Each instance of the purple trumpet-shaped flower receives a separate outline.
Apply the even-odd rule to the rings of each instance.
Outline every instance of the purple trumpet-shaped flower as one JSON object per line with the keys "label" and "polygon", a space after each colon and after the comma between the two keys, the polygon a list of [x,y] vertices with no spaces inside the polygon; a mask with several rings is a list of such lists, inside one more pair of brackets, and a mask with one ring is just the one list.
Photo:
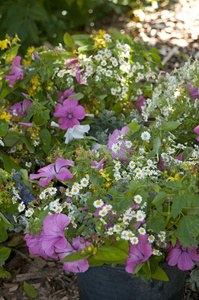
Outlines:
{"label": "purple trumpet-shaped flower", "polygon": [[137,264],[144,262],[151,256],[152,252],[152,248],[150,244],[148,242],[148,236],[146,235],[139,235],[139,240],[138,244],[134,245],[130,245],[129,250],[129,258],[127,258],[125,262],[126,264],[126,271],[129,273],[133,273],[135,268]]}
{"label": "purple trumpet-shaped flower", "polygon": [[41,245],[41,241],[43,237],[43,233],[41,231],[40,235],[36,235],[32,236],[32,232],[29,236],[29,234],[26,234],[25,237],[26,243],[29,248],[29,250],[30,254],[35,255],[39,255],[45,259],[47,258],[47,255],[43,249]]}
{"label": "purple trumpet-shaped flower", "polygon": [[140,114],[142,113],[142,105],[143,107],[146,102],[146,99],[142,96],[144,95],[140,95],[137,100],[133,103],[136,107]]}
{"label": "purple trumpet-shaped flower", "polygon": [[17,115],[16,114],[21,117],[25,117],[29,111],[28,109],[30,109],[32,102],[29,100],[24,99],[22,104],[19,102],[18,102],[9,108],[9,110],[8,110],[13,117]]}
{"label": "purple trumpet-shaped flower", "polygon": [[177,263],[178,268],[181,270],[188,270],[192,269],[194,265],[194,261],[199,261],[199,255],[196,251],[198,247],[197,246],[193,246],[192,248],[183,247],[177,239],[177,241],[175,247],[172,247],[167,257],[167,261],[170,266],[175,266]]}
{"label": "purple trumpet-shaped flower", "polygon": [[[80,237],[76,238],[75,237],[72,241],[72,247],[68,242],[68,245],[63,249],[58,249],[57,247],[56,252],[58,253],[58,257],[61,259],[62,259],[70,254],[77,252],[81,249],[83,249],[92,244],[89,242],[84,242],[84,238]],[[89,264],[87,260],[88,259],[82,259],[78,260],[69,262],[64,262],[63,265],[64,270],[68,272],[73,272],[75,273],[84,272],[89,269]]]}
{"label": "purple trumpet-shaped flower", "polygon": [[23,79],[24,73],[24,72],[20,65],[21,57],[19,56],[15,56],[17,57],[13,58],[12,63],[12,67],[10,72],[8,73],[10,74],[14,74],[12,75],[2,75],[7,79],[5,80],[10,81],[9,85],[12,89],[14,86],[14,82],[19,79]]}
{"label": "purple trumpet-shaped flower", "polygon": [[64,92],[57,92],[59,96],[58,102],[64,103],[62,102],[67,99],[68,99],[68,97],[72,95],[76,95],[76,93],[71,90],[67,90],[63,93]]}
{"label": "purple trumpet-shaped flower", "polygon": [[189,94],[193,101],[199,97],[199,92],[198,88],[197,88],[193,85],[189,83],[187,83],[187,85],[189,88]]}
{"label": "purple trumpet-shaped flower", "polygon": [[58,158],[55,163],[49,165],[38,170],[39,174],[30,174],[30,180],[32,180],[37,179],[42,177],[38,183],[43,187],[49,184],[49,183],[52,179],[56,178],[61,181],[65,181],[70,179],[73,177],[72,173],[64,166],[73,166],[73,162],[60,158]]}
{"label": "purple trumpet-shaped flower", "polygon": [[109,138],[109,141],[107,145],[107,148],[111,150],[113,159],[115,159],[119,158],[126,161],[125,156],[129,150],[124,143],[128,140],[123,138],[129,130],[129,126],[125,126],[120,130],[115,129]]}
{"label": "purple trumpet-shaped flower", "polygon": [[54,115],[56,117],[61,117],[58,121],[62,130],[64,130],[68,128],[73,128],[74,125],[78,125],[80,124],[79,119],[83,119],[85,116],[85,110],[83,106],[79,105],[78,104],[78,100],[74,98],[72,98],[64,101],[63,104],[57,104]]}
{"label": "purple trumpet-shaped flower", "polygon": [[73,64],[77,64],[78,62],[78,58],[71,58],[73,59],[69,59],[66,64],[67,68],[68,67]]}
{"label": "purple trumpet-shaped flower", "polygon": [[95,161],[91,160],[91,168],[97,168],[95,169],[99,170],[103,169],[103,164],[105,160],[105,158],[102,158],[98,163]]}
{"label": "purple trumpet-shaped flower", "polygon": [[47,216],[44,220],[43,223],[42,234],[42,238],[40,239],[41,245],[42,248],[47,255],[52,258],[57,258],[58,256],[56,252],[56,248],[63,249],[68,246],[68,243],[70,245],[67,240],[64,233],[64,229],[69,225],[70,221],[68,217],[64,214],[59,213],[61,214],[56,214]]}
{"label": "purple trumpet-shaped flower", "polygon": [[[199,125],[195,127],[194,130],[198,135],[199,133]],[[195,139],[197,139],[198,142],[199,140],[199,136]]]}

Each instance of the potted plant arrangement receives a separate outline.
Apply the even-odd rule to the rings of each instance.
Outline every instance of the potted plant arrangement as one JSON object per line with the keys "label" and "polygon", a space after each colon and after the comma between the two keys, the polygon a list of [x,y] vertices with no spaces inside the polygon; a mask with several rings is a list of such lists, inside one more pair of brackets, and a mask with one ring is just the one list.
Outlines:
{"label": "potted plant arrangement", "polygon": [[[154,297],[158,299],[181,299],[186,271],[193,268],[195,262],[199,261],[198,182],[199,145],[197,139],[198,120],[190,117],[198,108],[197,80],[198,62],[189,63],[182,69],[176,70],[171,74],[157,73],[146,60],[156,59],[156,64],[161,64],[154,49],[149,54],[143,50],[141,58],[134,55],[135,44],[128,38],[118,35],[115,40],[108,34],[100,32],[98,36],[73,36],[65,35],[66,48],[60,45],[56,50],[30,49],[22,66],[20,57],[13,54],[17,41],[13,39],[9,41],[12,47],[3,56],[5,63],[1,98],[0,131],[2,150],[0,157],[6,170],[13,173],[10,202],[17,222],[25,227],[25,239],[31,254],[39,255],[45,259],[49,257],[61,261],[65,271],[77,273],[79,283],[80,299],[150,299]],[[186,135],[185,128],[191,135]]]}
{"label": "potted plant arrangement", "polygon": [[[59,158],[50,164],[38,170],[37,174],[30,174],[30,178],[34,183],[34,200],[26,204],[17,193],[17,189],[13,188],[13,195],[18,201],[18,209],[27,228],[25,237],[30,253],[41,256],[45,258],[49,257],[61,260],[65,270],[77,273],[87,272],[91,269],[97,272],[93,267],[107,264],[113,267],[117,264],[124,265],[125,272],[139,276],[146,282],[152,278],[169,282],[168,276],[158,263],[165,262],[171,267],[171,274],[175,273],[174,265],[180,269],[180,282],[185,275],[185,271],[193,268],[195,261],[199,261],[198,246],[198,204],[199,200],[198,191],[198,145],[187,154],[186,147],[182,144],[176,143],[174,135],[159,127],[143,128],[134,121],[120,130],[114,130],[106,146],[101,146],[99,150],[86,150],[79,147],[73,154],[61,152]],[[167,286],[161,290],[163,299],[180,299],[182,291],[179,286],[171,292]],[[86,294],[83,299],[100,299],[97,296]],[[117,296],[112,292],[113,298]]]}

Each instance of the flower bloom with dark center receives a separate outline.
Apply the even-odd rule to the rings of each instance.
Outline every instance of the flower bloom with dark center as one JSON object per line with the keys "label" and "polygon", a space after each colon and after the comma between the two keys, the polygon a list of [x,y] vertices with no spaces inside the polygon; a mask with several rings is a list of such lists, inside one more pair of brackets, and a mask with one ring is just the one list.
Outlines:
{"label": "flower bloom with dark center", "polygon": [[78,125],[81,123],[77,120],[80,120],[84,118],[85,116],[85,110],[83,106],[79,105],[78,104],[78,100],[74,98],[72,98],[64,101],[63,104],[57,104],[54,115],[56,117],[60,117],[60,119],[58,121],[62,130],[66,130],[68,128],[72,128],[75,126],[73,125]]}

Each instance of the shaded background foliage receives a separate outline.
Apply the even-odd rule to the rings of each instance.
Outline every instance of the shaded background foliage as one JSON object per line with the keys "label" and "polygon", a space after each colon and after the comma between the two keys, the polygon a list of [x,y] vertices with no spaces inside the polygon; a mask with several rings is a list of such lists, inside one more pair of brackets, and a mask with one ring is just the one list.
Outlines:
{"label": "shaded background foliage", "polygon": [[120,14],[131,11],[134,8],[149,4],[154,0],[59,0],[55,1],[43,0],[5,0],[0,5],[0,24],[1,28],[0,35],[0,39],[4,39],[6,34],[13,36],[17,33],[25,49],[30,45],[38,45],[46,41],[50,42],[51,44],[56,45],[63,40],[63,35],[65,31],[70,33],[79,30],[84,30],[86,26],[91,26],[98,20],[112,13]]}

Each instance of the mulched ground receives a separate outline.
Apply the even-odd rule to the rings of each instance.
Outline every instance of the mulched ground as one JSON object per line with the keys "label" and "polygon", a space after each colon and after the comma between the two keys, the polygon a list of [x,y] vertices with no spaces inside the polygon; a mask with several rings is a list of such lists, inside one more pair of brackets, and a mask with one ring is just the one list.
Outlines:
{"label": "mulched ground", "polygon": [[[128,34],[136,40],[141,40],[147,43],[149,47],[154,47],[159,50],[162,61],[166,71],[169,71],[176,67],[181,67],[190,56],[198,60],[199,56],[199,0],[175,0],[173,1],[165,0],[159,8],[142,10],[135,11],[127,16],[111,16],[97,23],[91,28],[87,28],[87,32],[95,31],[99,28],[106,29],[116,29],[125,34]],[[23,300],[30,299],[23,290],[23,282],[26,281],[34,287],[38,294],[37,300],[79,300],[76,276],[72,274],[63,271],[62,264],[50,259],[46,261],[39,257],[34,257],[29,254],[22,235],[18,234],[10,237],[9,244],[12,249],[12,254],[6,264],[6,268],[12,275],[11,279],[0,280],[0,300]],[[184,300],[194,300],[199,299],[199,291],[191,287],[188,280],[188,276],[185,286],[184,295]]]}

